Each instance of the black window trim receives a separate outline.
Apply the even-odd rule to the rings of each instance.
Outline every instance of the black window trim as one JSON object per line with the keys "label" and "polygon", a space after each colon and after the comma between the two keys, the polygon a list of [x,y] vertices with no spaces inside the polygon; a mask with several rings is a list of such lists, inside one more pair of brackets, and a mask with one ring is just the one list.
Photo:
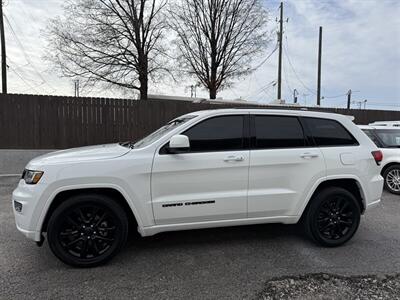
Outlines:
{"label": "black window trim", "polygon": [[[311,139],[313,143],[315,146],[314,147],[322,148],[343,147],[353,147],[360,146],[360,144],[358,141],[350,131],[343,125],[338,121],[334,119],[326,118],[304,116],[303,116],[301,117],[300,118],[302,123],[304,127],[307,131],[307,138]],[[335,122],[341,126],[349,135],[355,142],[354,144],[348,144],[342,145],[344,144],[330,145],[323,145],[319,146],[316,142],[313,135],[312,135],[311,131],[308,127],[306,121],[305,123],[305,119],[319,119],[331,121]]]}
{"label": "black window trim", "polygon": [[[199,151],[193,151],[189,150],[178,154],[180,155],[183,154],[210,153],[223,152],[241,151],[250,150],[250,113],[233,113],[231,114],[225,114],[210,116],[204,119],[203,119],[189,127],[178,133],[184,135],[187,131],[196,126],[206,121],[214,118],[230,116],[238,116],[243,117],[243,133],[242,135],[243,145],[242,149],[226,150]],[[169,142],[168,140],[158,151],[159,155],[177,155],[168,152],[167,149]]]}
{"label": "black window trim", "polygon": [[[308,135],[306,133],[306,129],[302,121],[301,122],[301,117],[296,115],[274,114],[259,114],[255,113],[257,114],[251,114],[250,120],[250,148],[252,151],[263,150],[271,150],[294,149],[299,149],[316,147],[314,141],[310,139]],[[278,117],[283,117],[296,118],[299,122],[300,125],[302,129],[304,141],[305,141],[305,146],[285,147],[262,148],[256,148],[256,133],[255,120],[256,116],[264,116],[269,117],[267,116]]]}

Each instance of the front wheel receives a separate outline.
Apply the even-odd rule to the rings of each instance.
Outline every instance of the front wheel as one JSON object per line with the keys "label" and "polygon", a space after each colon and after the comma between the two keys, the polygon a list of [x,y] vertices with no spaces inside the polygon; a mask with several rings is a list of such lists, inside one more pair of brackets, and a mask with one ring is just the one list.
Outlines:
{"label": "front wheel", "polygon": [[111,259],[123,246],[126,242],[128,231],[128,221],[126,213],[123,210],[114,200],[104,195],[90,194],[84,194],[71,197],[63,202],[53,213],[50,218],[48,225],[47,234],[49,245],[52,251],[60,260],[69,265],[79,267],[92,267],[100,265]]}
{"label": "front wheel", "polygon": [[357,200],[352,193],[342,188],[336,187],[332,187],[323,190],[310,201],[312,201],[306,212],[304,225],[307,233],[311,238],[319,244],[328,247],[335,247],[343,244],[350,240],[357,230],[360,222],[360,208]]}
{"label": "front wheel", "polygon": [[400,165],[396,164],[391,166],[386,169],[383,175],[384,179],[385,187],[388,191],[394,194],[400,194]]}

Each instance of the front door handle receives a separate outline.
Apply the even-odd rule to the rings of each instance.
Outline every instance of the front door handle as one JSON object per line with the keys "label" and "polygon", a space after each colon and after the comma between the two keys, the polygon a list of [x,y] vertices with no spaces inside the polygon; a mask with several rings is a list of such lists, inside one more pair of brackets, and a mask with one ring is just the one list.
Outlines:
{"label": "front door handle", "polygon": [[303,153],[299,156],[302,158],[307,159],[311,158],[315,158],[319,156],[318,153],[306,152],[307,153]]}
{"label": "front door handle", "polygon": [[237,161],[235,162],[243,161],[244,159],[244,157],[242,156],[241,156],[232,155],[228,156],[225,158],[224,159],[225,162],[232,162],[230,161],[234,162]]}

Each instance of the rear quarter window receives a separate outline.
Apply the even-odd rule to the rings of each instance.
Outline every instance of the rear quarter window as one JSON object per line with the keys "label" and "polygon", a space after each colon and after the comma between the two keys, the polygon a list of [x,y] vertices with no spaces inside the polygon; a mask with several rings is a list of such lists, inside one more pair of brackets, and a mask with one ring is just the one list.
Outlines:
{"label": "rear quarter window", "polygon": [[329,119],[304,117],[303,119],[317,146],[349,146],[360,145],[357,141],[345,127],[337,121]]}
{"label": "rear quarter window", "polygon": [[365,134],[379,147],[381,147],[381,144],[379,140],[375,135],[373,132],[373,130],[367,129],[362,129]]}

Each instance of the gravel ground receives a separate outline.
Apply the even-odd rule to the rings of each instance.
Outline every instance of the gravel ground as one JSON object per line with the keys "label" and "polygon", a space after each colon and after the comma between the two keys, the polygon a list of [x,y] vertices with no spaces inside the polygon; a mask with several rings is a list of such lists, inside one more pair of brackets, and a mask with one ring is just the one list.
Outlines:
{"label": "gravel ground", "polygon": [[376,276],[349,277],[324,274],[315,274],[299,277],[289,277],[268,281],[264,289],[256,299],[264,300],[281,299],[279,300],[292,299],[290,300],[300,299],[304,300],[309,299],[339,299],[344,300],[349,299],[360,300],[383,299],[400,299],[400,275],[392,276],[386,276],[382,275]]}

